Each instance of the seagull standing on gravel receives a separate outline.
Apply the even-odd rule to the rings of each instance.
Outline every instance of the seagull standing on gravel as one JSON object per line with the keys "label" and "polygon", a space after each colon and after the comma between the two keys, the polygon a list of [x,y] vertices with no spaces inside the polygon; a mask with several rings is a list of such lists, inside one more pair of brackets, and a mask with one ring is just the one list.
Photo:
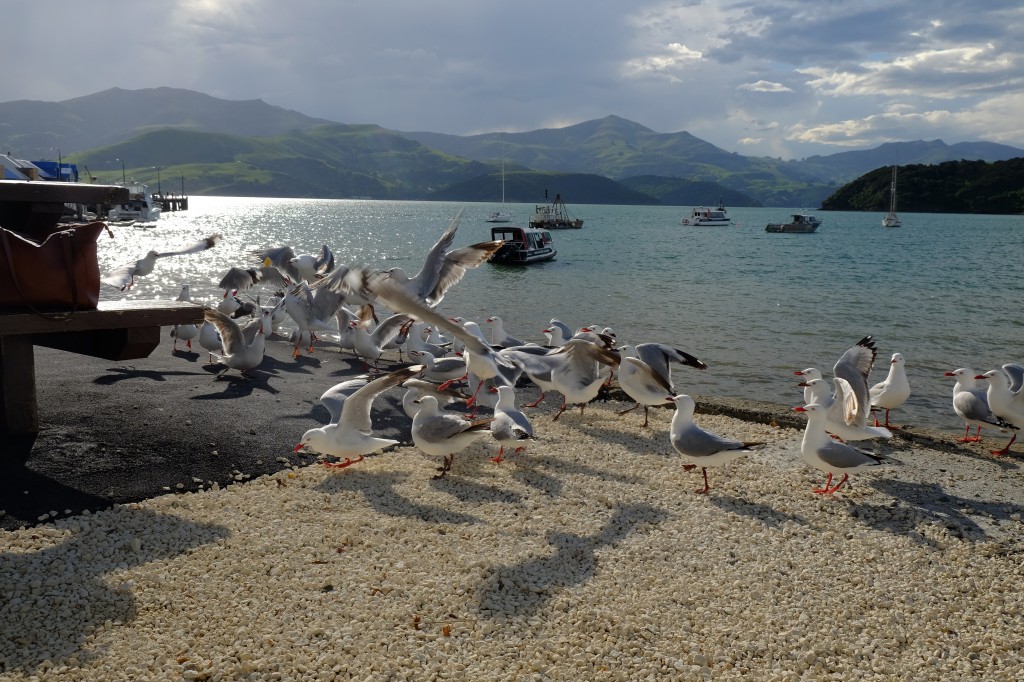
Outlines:
{"label": "seagull standing on gravel", "polygon": [[[307,430],[293,451],[297,452],[307,450],[339,458],[344,457],[345,461],[325,464],[337,468],[344,468],[363,460],[364,456],[399,443],[397,440],[375,437],[372,433],[371,409],[373,401],[380,393],[409,379],[422,370],[422,365],[413,365],[392,372],[359,386],[355,382],[344,388],[341,383],[326,393],[327,402],[322,395],[321,401],[332,412],[332,422],[322,427]],[[343,393],[352,388],[356,389],[342,399]],[[366,380],[350,380],[356,382]]]}
{"label": "seagull standing on gravel", "polygon": [[524,345],[524,341],[512,336],[506,330],[502,318],[498,316],[490,316],[486,321],[492,325],[492,333],[491,344],[505,348]]}
{"label": "seagull standing on gravel", "polygon": [[649,405],[663,405],[673,402],[676,394],[671,377],[670,361],[704,370],[708,366],[695,357],[683,351],[664,344],[656,343],[643,343],[635,346],[624,346],[619,350],[625,352],[620,362],[618,380],[623,391],[636,402],[634,406],[618,413],[625,414],[643,406],[645,419],[642,426],[647,428]]}
{"label": "seagull standing on gravel", "polygon": [[[994,426],[1003,430],[1008,425],[993,413],[990,409],[986,392],[977,385],[977,372],[970,368],[959,368],[950,372],[946,372],[944,376],[957,378],[953,390],[953,410],[965,423],[965,435],[957,441],[962,443],[981,442],[980,430],[984,426]],[[970,431],[972,425],[976,426],[976,436],[970,437]]]}
{"label": "seagull standing on gravel", "polygon": [[[881,459],[873,454],[833,440],[825,430],[826,408],[814,403],[799,407],[794,407],[794,411],[806,413],[808,418],[801,445],[801,452],[807,464],[827,473],[828,477],[823,487],[812,489],[815,494],[830,495],[838,491],[849,478],[849,472],[881,464]],[[843,477],[837,485],[831,486],[834,474],[842,471]]]}
{"label": "seagull standing on gravel", "polygon": [[418,399],[421,406],[412,421],[412,436],[414,445],[427,455],[443,457],[443,463],[434,479],[441,479],[452,468],[455,454],[463,450],[479,438],[489,433],[490,418],[478,420],[469,420],[459,415],[440,411],[437,399],[432,395],[426,395]]}
{"label": "seagull standing on gravel", "polygon": [[528,418],[515,405],[515,389],[510,386],[499,386],[497,390],[498,394],[498,401],[494,408],[493,420],[490,425],[490,430],[493,437],[499,444],[499,454],[491,460],[496,463],[503,461],[503,453],[506,446],[515,448],[514,452],[518,453],[525,449],[526,443],[533,440],[533,428]]}
{"label": "seagull standing on gravel", "polygon": [[[911,390],[905,368],[905,360],[901,353],[894,353],[891,357],[890,367],[886,379],[872,386],[869,390],[871,409],[885,409],[885,428],[895,428],[889,424],[889,413],[891,409],[895,409],[903,405],[910,396]],[[875,426],[879,426],[877,417],[875,417]]]}
{"label": "seagull standing on gravel", "polygon": [[552,367],[551,376],[551,383],[554,389],[563,395],[563,402],[554,418],[556,422],[570,405],[580,405],[581,415],[587,403],[596,398],[607,376],[601,368],[605,366],[614,367],[619,364],[620,359],[618,354],[593,342],[581,339],[571,339],[562,346],[543,357],[561,359],[562,361]]}
{"label": "seagull standing on gravel", "polygon": [[199,241],[186,248],[174,251],[160,252],[153,250],[149,251],[146,256],[132,263],[120,266],[102,278],[103,282],[124,291],[130,289],[134,284],[135,278],[151,274],[159,258],[197,253],[214,247],[222,238],[220,234],[214,234]]}
{"label": "seagull standing on gravel", "polygon": [[[179,340],[186,341],[186,349],[191,349],[192,340],[198,338],[200,333],[200,329],[197,325],[189,323],[190,324],[176,324],[171,329],[170,334],[174,339],[172,346],[172,353],[177,351],[176,345]],[[181,291],[175,300],[181,302],[191,302],[189,285],[183,285]]]}
{"label": "seagull standing on gravel", "polygon": [[693,419],[695,403],[691,395],[681,394],[671,398],[677,408],[670,424],[670,440],[675,450],[691,463],[684,465],[684,469],[688,471],[701,465],[704,482],[704,487],[696,490],[697,494],[707,494],[710,490],[707,474],[707,466],[720,466],[742,455],[751,453],[751,449],[765,444],[761,442],[751,442],[728,439],[703,429],[696,425]]}
{"label": "seagull standing on gravel", "polygon": [[[989,383],[987,391],[987,397],[990,408],[995,415],[1017,429],[1024,428],[1024,374],[1024,366],[1008,364],[999,369],[992,370],[974,377],[979,380],[987,379]],[[1015,432],[1009,443],[1003,449],[991,451],[993,455],[1003,456],[1009,453],[1010,446],[1015,442],[1017,436]]]}

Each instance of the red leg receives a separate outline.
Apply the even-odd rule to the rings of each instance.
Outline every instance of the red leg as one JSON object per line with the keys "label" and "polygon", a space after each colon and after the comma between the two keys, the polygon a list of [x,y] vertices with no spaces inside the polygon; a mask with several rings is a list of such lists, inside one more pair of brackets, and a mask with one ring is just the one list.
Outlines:
{"label": "red leg", "polygon": [[830,494],[830,486],[833,478],[833,474],[829,471],[827,479],[823,487],[814,489],[812,491],[817,494]]}
{"label": "red leg", "polygon": [[618,412],[619,415],[623,415],[633,411],[634,410],[641,406],[638,402],[631,407],[622,411]]}
{"label": "red leg", "polygon": [[702,470],[704,482],[704,487],[694,491],[698,494],[708,494],[710,489],[707,476],[707,471],[706,467],[702,467]]}
{"label": "red leg", "polygon": [[563,402],[558,411],[552,421],[558,421],[562,413],[567,410],[568,405],[563,398]]}
{"label": "red leg", "polygon": [[834,487],[830,490],[826,491],[826,494],[832,494],[839,490],[848,479],[849,478],[848,474],[844,474],[844,475],[840,482]]}
{"label": "red leg", "polygon": [[492,462],[497,463],[501,463],[503,460],[503,446],[500,446],[499,452],[497,456],[492,458],[491,459]]}
{"label": "red leg", "polygon": [[1015,432],[1010,441],[1003,449],[999,450],[994,450],[990,453],[997,456],[1004,456],[1008,454],[1010,446],[1015,442],[1017,434]]}
{"label": "red leg", "polygon": [[539,403],[543,401],[543,400],[546,395],[544,392],[541,392],[540,396],[535,402],[524,405],[524,407],[531,408],[536,407]]}

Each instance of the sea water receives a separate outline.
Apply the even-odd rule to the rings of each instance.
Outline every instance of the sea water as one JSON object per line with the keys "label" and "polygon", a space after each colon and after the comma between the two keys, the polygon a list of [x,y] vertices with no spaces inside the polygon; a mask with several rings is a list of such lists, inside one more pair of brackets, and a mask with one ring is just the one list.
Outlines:
{"label": "sea water", "polygon": [[[698,227],[679,224],[691,207],[569,205],[574,216],[585,220],[583,229],[553,231],[557,260],[525,267],[483,264],[450,290],[437,310],[475,320],[488,332],[487,316],[500,315],[509,334],[543,344],[543,330],[554,316],[572,326],[611,327],[620,343],[662,342],[683,349],[709,364],[706,372],[680,367],[672,372],[679,392],[770,401],[795,406],[802,401],[795,370],[816,366],[830,379],[833,364],[846,349],[868,334],[874,337],[879,353],[869,381],[884,380],[892,353],[902,353],[913,392],[906,405],[892,414],[892,421],[942,429],[963,428],[951,408],[952,381],[942,373],[962,366],[985,371],[1009,362],[1024,362],[1024,217],[903,213],[901,228],[882,228],[882,213],[814,212],[823,222],[815,234],[766,234],[767,222],[785,222],[800,209],[730,208],[734,226]],[[194,300],[214,304],[224,295],[216,284],[230,266],[254,266],[253,250],[287,243],[298,253],[318,253],[324,243],[333,250],[337,263],[381,269],[403,267],[411,277],[421,267],[425,254],[460,210],[462,214],[455,247],[490,239],[492,204],[429,202],[191,197],[189,211],[163,214],[153,228],[115,228],[115,239],[100,238],[100,267],[106,270],[144,255],[149,250],[172,251],[215,232],[225,237],[217,247],[199,254],[161,258],[155,270],[126,294],[105,287],[103,298],[174,298],[188,283]],[[506,204],[515,225],[526,225],[534,205]]]}

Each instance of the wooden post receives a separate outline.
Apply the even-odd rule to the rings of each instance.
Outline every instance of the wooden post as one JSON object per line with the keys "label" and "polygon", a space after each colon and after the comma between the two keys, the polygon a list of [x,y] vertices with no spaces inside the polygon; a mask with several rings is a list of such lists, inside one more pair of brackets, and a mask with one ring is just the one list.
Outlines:
{"label": "wooden post", "polygon": [[39,426],[34,369],[34,355],[32,337],[25,335],[0,336],[0,433],[13,434],[29,434],[38,432]]}

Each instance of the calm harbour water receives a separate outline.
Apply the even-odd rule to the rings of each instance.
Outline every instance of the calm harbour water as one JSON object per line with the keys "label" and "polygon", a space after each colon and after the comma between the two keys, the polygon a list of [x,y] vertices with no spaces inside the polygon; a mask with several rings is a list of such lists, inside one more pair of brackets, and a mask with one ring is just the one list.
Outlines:
{"label": "calm harbour water", "polygon": [[[879,350],[871,382],[883,380],[892,352],[903,353],[913,393],[907,404],[893,415],[893,422],[953,430],[963,428],[951,407],[952,381],[942,373],[965,365],[983,372],[1008,362],[1023,362],[1024,216],[902,214],[902,228],[881,228],[882,213],[814,212],[824,221],[816,234],[766,234],[765,223],[787,221],[790,209],[730,208],[731,227],[695,227],[679,225],[689,207],[570,205],[571,213],[585,220],[584,229],[554,231],[557,260],[524,268],[486,264],[468,274],[443,300],[438,311],[477,320],[487,332],[486,317],[499,314],[511,335],[543,344],[542,330],[553,316],[575,327],[590,323],[613,327],[620,343],[663,342],[695,354],[710,366],[704,373],[684,368],[673,370],[677,389],[689,393],[750,398],[797,406],[802,395],[792,371],[814,365],[831,378],[831,366],[848,347],[867,334],[873,335]],[[103,271],[142,256],[148,249],[172,250],[219,231],[225,238],[216,248],[193,256],[162,259],[152,276],[140,280],[127,295],[105,287],[103,298],[175,298],[182,284],[189,284],[195,301],[213,303],[223,295],[215,286],[230,265],[253,265],[251,250],[286,243],[298,252],[317,253],[324,242],[334,251],[338,263],[382,269],[401,265],[411,276],[419,269],[424,255],[459,209],[465,208],[455,246],[489,240],[491,225],[484,220],[495,204],[190,197],[190,211],[164,214],[154,228],[114,228],[116,237],[98,243]],[[506,204],[516,225],[525,225],[534,205]]]}

